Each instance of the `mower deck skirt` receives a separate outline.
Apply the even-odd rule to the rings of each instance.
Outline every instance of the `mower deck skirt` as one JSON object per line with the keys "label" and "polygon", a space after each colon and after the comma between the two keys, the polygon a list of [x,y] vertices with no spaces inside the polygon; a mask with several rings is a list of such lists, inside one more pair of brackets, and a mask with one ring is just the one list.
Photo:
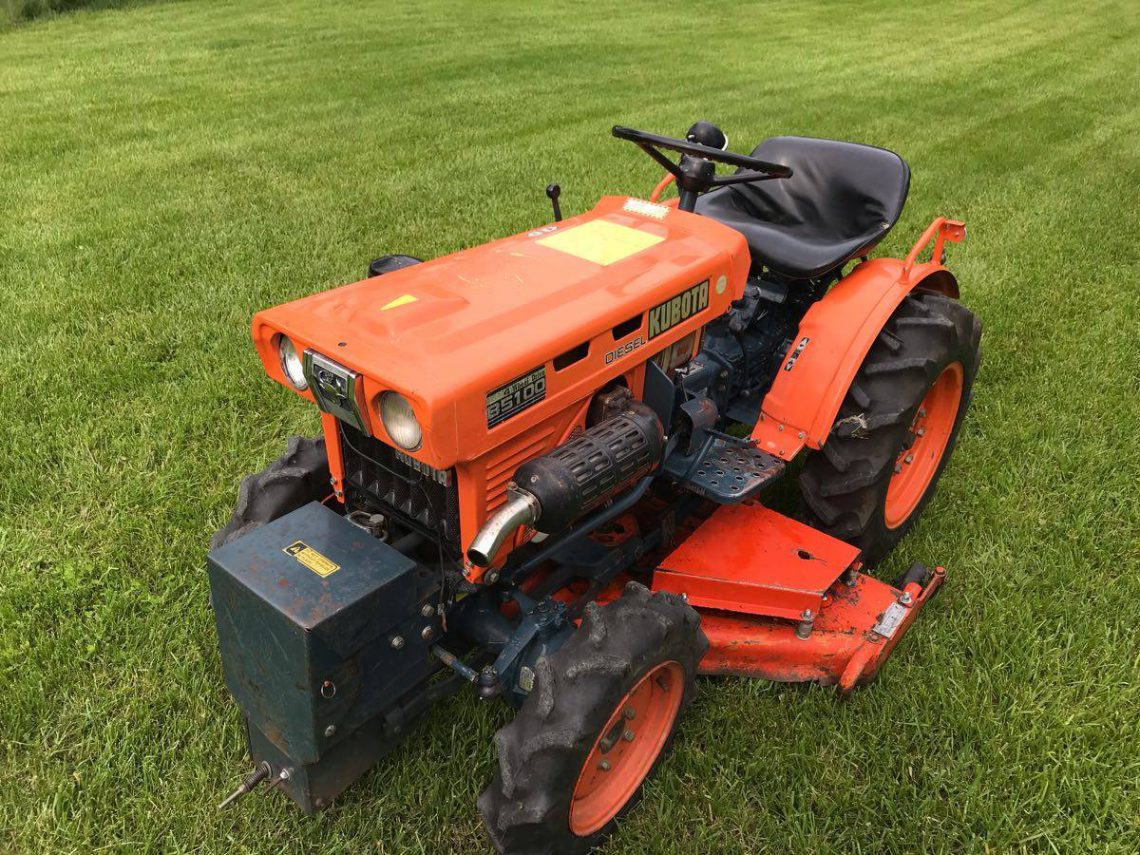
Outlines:
{"label": "mower deck skirt", "polygon": [[862,573],[855,574],[852,586],[839,581],[824,598],[822,607],[808,624],[725,611],[701,609],[702,627],[710,642],[710,650],[700,664],[702,674],[759,677],[782,682],[817,682],[824,685],[835,685],[845,694],[857,686],[871,681],[922,607],[944,581],[945,570],[937,566],[925,588],[912,581],[902,591]]}

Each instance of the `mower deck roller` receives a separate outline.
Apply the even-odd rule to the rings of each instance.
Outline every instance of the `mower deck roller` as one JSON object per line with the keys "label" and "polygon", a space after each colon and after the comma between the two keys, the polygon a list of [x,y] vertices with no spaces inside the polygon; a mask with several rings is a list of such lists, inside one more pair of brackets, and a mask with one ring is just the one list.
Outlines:
{"label": "mower deck roller", "polygon": [[[978,365],[980,325],[958,301],[958,283],[943,264],[944,247],[965,237],[962,223],[937,218],[904,260],[867,257],[902,212],[910,171],[892,151],[848,143],[783,136],[746,155],[725,151],[726,136],[712,124],[698,122],[684,140],[615,127],[670,173],[650,201],[614,195],[564,220],[553,184],[554,222],[440,259],[389,254],[372,262],[367,279],[260,312],[253,320],[253,338],[267,375],[320,409],[321,437],[292,440],[284,456],[243,481],[232,519],[215,536],[207,562],[226,684],[242,710],[253,769],[224,805],[265,784],[310,811],[323,807],[398,744],[433,702],[466,689],[482,702],[500,698],[518,711],[494,738],[499,764],[477,804],[499,853],[584,853],[611,835],[669,749],[701,674],[819,682],[846,692],[873,679],[946,574],[917,565],[893,585],[865,573],[900,541],[928,503],[958,435]],[[794,518],[772,509],[768,489],[795,472],[803,498]],[[656,194],[674,180],[680,197],[659,205]]]}

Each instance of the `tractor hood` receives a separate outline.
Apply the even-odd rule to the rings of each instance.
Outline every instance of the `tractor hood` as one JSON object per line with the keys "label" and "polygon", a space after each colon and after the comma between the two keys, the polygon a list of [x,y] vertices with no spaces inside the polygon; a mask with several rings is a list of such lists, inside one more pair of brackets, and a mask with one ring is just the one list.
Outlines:
{"label": "tractor hood", "polygon": [[[440,468],[471,457],[526,429],[542,411],[560,410],[596,391],[604,381],[631,370],[635,350],[642,361],[728,309],[729,303],[742,295],[748,268],[747,246],[741,234],[708,218],[626,197],[606,197],[592,210],[575,218],[294,301],[256,314],[252,332],[267,373],[286,385],[278,354],[279,335],[286,335],[300,352],[310,349],[359,374],[363,380],[362,419],[375,437],[389,442],[377,414],[377,400],[384,391],[395,390],[408,398],[424,430],[424,445],[411,455]],[[514,381],[530,388],[509,388]]]}

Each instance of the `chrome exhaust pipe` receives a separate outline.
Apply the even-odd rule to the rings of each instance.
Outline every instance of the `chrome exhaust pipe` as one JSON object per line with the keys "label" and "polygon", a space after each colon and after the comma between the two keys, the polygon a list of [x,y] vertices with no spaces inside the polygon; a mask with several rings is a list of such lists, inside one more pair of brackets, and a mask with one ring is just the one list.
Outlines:
{"label": "chrome exhaust pipe", "polygon": [[508,488],[510,499],[484,523],[467,550],[467,556],[471,563],[480,567],[486,567],[490,565],[505,541],[519,526],[532,526],[536,523],[542,508],[535,496],[522,490]]}
{"label": "chrome exhaust pipe", "polygon": [[660,465],[666,450],[661,422],[654,410],[639,401],[626,401],[621,412],[602,421],[542,456],[529,459],[519,466],[507,488],[508,502],[486,521],[467,550],[467,559],[476,567],[489,567],[506,540],[522,525],[533,527],[541,534],[554,535],[566,530],[576,519],[634,485]]}

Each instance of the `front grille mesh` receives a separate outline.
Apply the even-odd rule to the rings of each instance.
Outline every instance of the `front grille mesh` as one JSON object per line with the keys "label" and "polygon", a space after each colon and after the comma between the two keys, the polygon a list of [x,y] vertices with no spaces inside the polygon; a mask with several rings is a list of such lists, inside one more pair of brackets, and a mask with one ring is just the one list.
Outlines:
{"label": "front grille mesh", "polygon": [[406,465],[398,457],[395,449],[341,422],[340,429],[345,481],[349,502],[355,504],[354,492],[359,491],[365,499],[378,504],[407,524],[436,539],[455,556],[460,552],[459,507],[455,469],[448,470],[448,482],[446,486]]}

